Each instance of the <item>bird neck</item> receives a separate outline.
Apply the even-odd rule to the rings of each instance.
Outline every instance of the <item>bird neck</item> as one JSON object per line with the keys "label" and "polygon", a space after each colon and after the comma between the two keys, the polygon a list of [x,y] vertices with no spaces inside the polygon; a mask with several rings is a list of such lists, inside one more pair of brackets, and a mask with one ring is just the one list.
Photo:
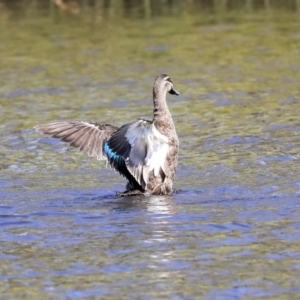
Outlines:
{"label": "bird neck", "polygon": [[160,118],[163,118],[167,116],[170,116],[170,113],[167,104],[166,100],[166,96],[167,90],[165,89],[158,91],[153,90],[153,103],[154,107],[153,120]]}
{"label": "bird neck", "polygon": [[169,111],[166,100],[166,96],[167,90],[162,90],[160,91],[155,93],[154,91],[153,96],[153,102],[154,106],[153,117],[153,122],[156,128],[162,133],[164,132],[166,128],[173,129],[175,130],[175,128],[170,111]]}

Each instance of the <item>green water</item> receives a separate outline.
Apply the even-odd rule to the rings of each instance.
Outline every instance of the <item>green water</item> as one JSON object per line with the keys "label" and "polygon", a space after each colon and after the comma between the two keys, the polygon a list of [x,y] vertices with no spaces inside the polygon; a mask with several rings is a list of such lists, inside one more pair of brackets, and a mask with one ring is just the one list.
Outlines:
{"label": "green water", "polygon": [[[0,158],[0,225],[2,229],[0,236],[0,293],[7,299],[103,299],[297,299],[299,292],[300,253],[299,216],[300,166],[299,162],[300,100],[300,28],[299,13],[285,9],[254,11],[233,10],[217,12],[201,11],[198,6],[184,10],[173,9],[171,13],[153,17],[150,9],[145,17],[120,17],[117,10],[109,9],[109,17],[88,9],[77,14],[52,10],[33,10],[15,11],[3,6],[0,12]],[[121,199],[115,197],[115,192],[124,190],[125,180],[112,171],[104,169],[104,163],[95,161],[57,141],[42,137],[31,129],[37,124],[59,120],[82,120],[121,125],[140,117],[152,118],[152,83],[159,73],[168,73],[181,97],[167,97],[181,143],[179,166],[175,187],[182,193],[168,197]]]}

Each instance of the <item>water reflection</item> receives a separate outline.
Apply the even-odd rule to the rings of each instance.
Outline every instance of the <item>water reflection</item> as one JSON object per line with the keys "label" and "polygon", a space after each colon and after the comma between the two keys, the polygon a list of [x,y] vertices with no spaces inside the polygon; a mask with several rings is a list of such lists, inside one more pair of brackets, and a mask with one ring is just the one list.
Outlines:
{"label": "water reflection", "polygon": [[175,214],[177,211],[176,202],[172,196],[160,196],[152,197],[136,196],[134,197],[123,197],[119,199],[117,207],[114,209],[118,210],[123,211],[135,209],[144,209],[148,212],[152,214],[169,214],[167,215]]}

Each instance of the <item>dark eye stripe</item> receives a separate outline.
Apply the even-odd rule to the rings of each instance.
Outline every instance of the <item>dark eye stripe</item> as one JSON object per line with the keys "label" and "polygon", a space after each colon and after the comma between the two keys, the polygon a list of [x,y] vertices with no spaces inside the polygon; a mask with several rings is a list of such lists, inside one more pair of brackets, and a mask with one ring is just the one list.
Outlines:
{"label": "dark eye stripe", "polygon": [[170,82],[171,84],[172,82],[172,81],[170,77],[166,77],[168,78],[165,78],[165,80]]}

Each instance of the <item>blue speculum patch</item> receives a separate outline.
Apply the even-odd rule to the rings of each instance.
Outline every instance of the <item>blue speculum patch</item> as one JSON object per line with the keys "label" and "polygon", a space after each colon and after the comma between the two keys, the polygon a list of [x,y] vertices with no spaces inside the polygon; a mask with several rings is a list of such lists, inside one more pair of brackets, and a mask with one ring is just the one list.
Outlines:
{"label": "blue speculum patch", "polygon": [[123,161],[124,161],[123,157],[115,153],[109,146],[107,142],[104,145],[104,151],[106,154],[110,162],[111,161],[112,161],[118,164],[119,164]]}

